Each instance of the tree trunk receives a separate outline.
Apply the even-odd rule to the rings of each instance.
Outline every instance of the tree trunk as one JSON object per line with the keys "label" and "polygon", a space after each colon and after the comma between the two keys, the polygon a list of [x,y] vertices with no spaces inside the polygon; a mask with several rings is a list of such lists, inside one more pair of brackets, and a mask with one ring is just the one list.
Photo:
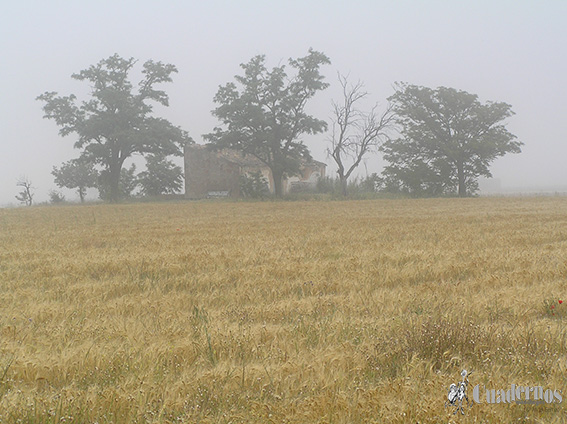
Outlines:
{"label": "tree trunk", "polygon": [[336,155],[335,159],[337,163],[338,167],[337,173],[339,178],[341,193],[343,197],[347,197],[347,187],[348,175],[345,175],[345,171],[340,156]]}
{"label": "tree trunk", "polygon": [[109,189],[110,193],[109,200],[112,203],[117,203],[120,198],[119,186],[121,165],[117,163],[110,166],[110,174]]}
{"label": "tree trunk", "polygon": [[458,176],[458,193],[459,197],[465,197],[467,196],[464,170],[464,165],[462,162],[458,162],[457,166]]}
{"label": "tree trunk", "polygon": [[347,178],[343,175],[339,175],[342,196],[345,197],[347,196],[347,187],[348,183]]}
{"label": "tree trunk", "polygon": [[283,172],[273,169],[272,173],[274,184],[275,197],[281,198],[283,194]]}
{"label": "tree trunk", "polygon": [[78,193],[80,197],[80,202],[83,203],[84,203],[85,194],[86,188],[84,187],[79,187],[78,192]]}

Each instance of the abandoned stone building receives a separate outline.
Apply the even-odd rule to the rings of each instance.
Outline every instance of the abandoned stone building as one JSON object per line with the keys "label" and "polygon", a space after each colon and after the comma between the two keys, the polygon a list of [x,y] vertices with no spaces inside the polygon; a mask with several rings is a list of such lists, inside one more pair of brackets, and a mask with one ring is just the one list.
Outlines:
{"label": "abandoned stone building", "polygon": [[[270,192],[274,194],[274,183],[270,169],[263,162],[251,155],[244,155],[240,152],[234,150],[226,149],[219,151],[213,151],[202,145],[186,145],[184,155],[186,198],[226,197],[240,197],[240,177],[251,173],[260,172],[268,182]],[[290,177],[283,181],[283,192],[288,193],[295,190],[303,190],[314,189],[319,178],[325,176],[326,164],[314,160],[301,164],[301,175]]]}

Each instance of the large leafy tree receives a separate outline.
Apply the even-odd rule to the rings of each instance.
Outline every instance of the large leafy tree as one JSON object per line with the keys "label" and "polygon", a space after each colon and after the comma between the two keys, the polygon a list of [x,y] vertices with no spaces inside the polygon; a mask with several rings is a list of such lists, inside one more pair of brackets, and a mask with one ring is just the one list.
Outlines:
{"label": "large leafy tree", "polygon": [[385,159],[390,163],[384,170],[384,177],[390,187],[395,186],[415,194],[437,194],[456,193],[460,196],[472,195],[478,188],[478,176],[491,177],[489,166],[495,159],[508,153],[520,153],[522,143],[506,129],[504,120],[513,115],[510,104],[500,102],[491,102],[481,103],[476,95],[451,88],[440,87],[436,89],[406,84],[398,84],[394,95],[389,99],[393,104],[400,125],[401,137],[386,142],[381,147]]}
{"label": "large leafy tree", "polygon": [[310,49],[307,56],[289,60],[289,66],[295,71],[293,76],[288,76],[285,65],[268,70],[265,65],[265,56],[260,54],[241,66],[245,74],[235,77],[236,83],[230,82],[220,87],[213,101],[219,105],[212,113],[222,122],[223,128],[218,127],[204,137],[216,148],[232,148],[256,157],[270,168],[273,176],[276,197],[282,195],[282,178],[298,172],[301,159],[310,159],[309,151],[300,138],[303,134],[315,134],[326,130],[326,123],[307,114],[305,108],[308,101],[319,91],[324,89],[328,86],[319,70],[321,66],[330,63],[329,58],[320,52]]}
{"label": "large leafy tree", "polygon": [[119,182],[122,168],[125,160],[134,154],[181,155],[181,146],[188,139],[186,133],[166,120],[152,116],[153,108],[152,101],[168,107],[168,96],[164,91],[157,89],[156,85],[172,81],[171,75],[178,71],[174,65],[148,60],[143,64],[141,81],[135,89],[128,77],[136,62],[133,58],[125,59],[116,54],[72,76],[73,79],[89,82],[92,90],[90,100],[84,101],[77,105],[75,95],[58,96],[56,92],[47,92],[37,98],[44,102],[44,117],[55,121],[60,128],[60,136],[75,134],[79,137],[74,146],[82,150],[81,159],[101,165],[107,175],[106,181],[109,201],[117,201],[120,196]]}

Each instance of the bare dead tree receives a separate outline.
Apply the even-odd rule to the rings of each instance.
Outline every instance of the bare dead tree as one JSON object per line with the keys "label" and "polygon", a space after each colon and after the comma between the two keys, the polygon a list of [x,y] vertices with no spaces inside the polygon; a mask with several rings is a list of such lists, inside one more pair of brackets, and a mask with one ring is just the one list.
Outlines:
{"label": "bare dead tree", "polygon": [[347,77],[338,74],[338,78],[343,90],[343,100],[339,103],[332,101],[333,110],[332,127],[328,152],[338,166],[337,173],[340,181],[343,196],[347,196],[347,181],[351,174],[360,164],[366,154],[377,149],[388,137],[388,133],[394,125],[393,107],[389,104],[384,112],[379,115],[377,104],[368,113],[358,109],[358,104],[369,95],[364,89],[364,84],[360,81],[353,85],[349,83]]}
{"label": "bare dead tree", "polygon": [[23,204],[30,206],[32,205],[34,193],[31,181],[26,177],[20,177],[16,184],[18,187],[22,187],[22,191],[14,197],[18,200]]}

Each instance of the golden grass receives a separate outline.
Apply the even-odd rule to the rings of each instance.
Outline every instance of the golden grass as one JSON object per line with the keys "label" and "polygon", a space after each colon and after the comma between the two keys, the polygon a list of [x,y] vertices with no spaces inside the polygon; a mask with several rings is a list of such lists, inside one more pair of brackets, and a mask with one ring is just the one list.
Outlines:
{"label": "golden grass", "polygon": [[511,383],[560,389],[567,398],[567,304],[556,301],[567,297],[567,198],[482,199],[389,200],[349,202],[307,202],[142,204],[46,207],[0,211],[0,422],[45,423],[163,423],[186,422],[217,423],[310,423],[567,422],[565,402],[539,406],[475,404],[456,417],[444,404],[449,385],[460,379],[460,369],[475,369],[470,378],[469,397],[475,384],[492,388],[509,388]]}

